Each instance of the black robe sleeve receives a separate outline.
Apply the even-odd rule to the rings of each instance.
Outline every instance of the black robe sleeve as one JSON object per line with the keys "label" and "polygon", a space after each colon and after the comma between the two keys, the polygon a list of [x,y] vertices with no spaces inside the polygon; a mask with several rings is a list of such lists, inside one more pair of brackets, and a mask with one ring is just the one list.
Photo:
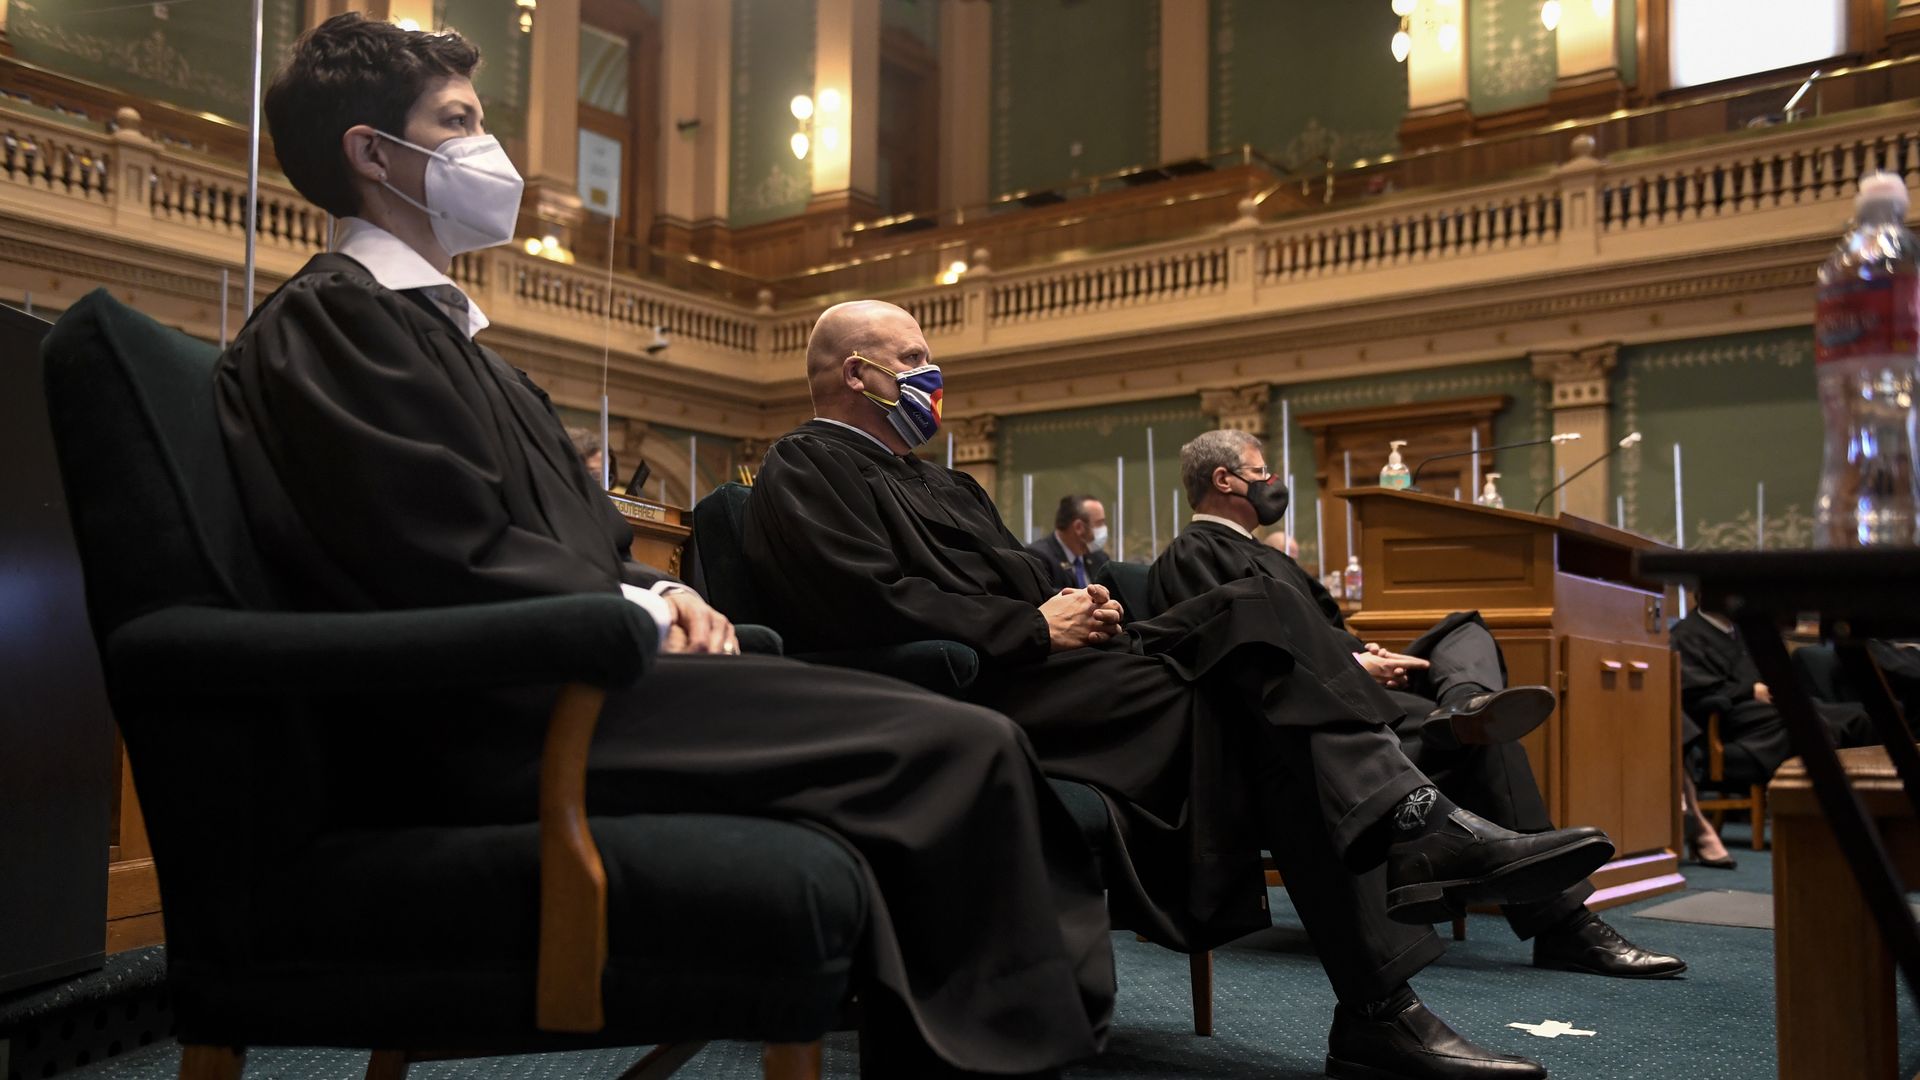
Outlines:
{"label": "black robe sleeve", "polygon": [[[860,458],[815,438],[787,437],[770,448],[749,504],[745,545],[754,578],[774,624],[801,649],[854,648],[877,641],[951,640],[972,648],[988,661],[1020,663],[1043,659],[1051,649],[1046,618],[1028,601],[980,592],[963,592],[908,570],[908,558],[922,564],[940,557],[933,550],[904,553],[895,546],[931,547],[915,535],[902,507],[882,504],[860,470]],[[1008,533],[1004,539],[1016,552],[1020,547]]]}
{"label": "black robe sleeve", "polygon": [[1736,706],[1753,697],[1753,684],[1758,681],[1757,671],[1750,671],[1751,662],[1745,655],[1743,646],[1733,637],[1719,630],[1694,613],[1676,623],[1671,632],[1671,641],[1680,656],[1683,709],[1696,714],[1703,699],[1720,696]]}
{"label": "black robe sleeve", "polygon": [[1268,577],[1288,585],[1307,595],[1327,620],[1329,628],[1350,641],[1352,651],[1359,651],[1365,646],[1347,630],[1337,603],[1323,586],[1288,556],[1262,544],[1197,522],[1181,532],[1153,563],[1150,573],[1150,593],[1157,610],[1163,611],[1177,603],[1196,597],[1215,587],[1250,577]]}
{"label": "black robe sleeve", "polygon": [[216,399],[237,480],[263,544],[285,544],[275,561],[324,562],[326,569],[295,567],[334,601],[385,607],[417,607],[616,589],[623,578],[644,584],[661,576],[629,565],[606,517],[611,508],[594,506],[540,447],[545,402],[509,400],[526,392],[477,348],[420,316],[403,296],[342,274],[313,274],[291,281],[242,334],[217,373]]}

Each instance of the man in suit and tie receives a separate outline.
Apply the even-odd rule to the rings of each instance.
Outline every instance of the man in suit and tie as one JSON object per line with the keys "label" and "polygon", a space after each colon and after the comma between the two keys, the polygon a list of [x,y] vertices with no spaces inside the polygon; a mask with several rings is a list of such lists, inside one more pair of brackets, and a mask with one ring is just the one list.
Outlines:
{"label": "man in suit and tie", "polygon": [[1104,549],[1108,534],[1107,519],[1103,503],[1087,495],[1069,494],[1061,499],[1055,517],[1053,533],[1027,546],[1028,551],[1042,560],[1049,570],[1056,588],[1085,588],[1109,558]]}

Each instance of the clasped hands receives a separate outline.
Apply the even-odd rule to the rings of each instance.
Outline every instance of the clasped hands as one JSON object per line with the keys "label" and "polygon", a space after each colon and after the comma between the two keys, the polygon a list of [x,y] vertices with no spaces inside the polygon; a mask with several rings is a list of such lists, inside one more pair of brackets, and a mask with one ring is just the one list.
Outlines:
{"label": "clasped hands", "polygon": [[729,619],[712,607],[697,593],[689,589],[675,589],[662,594],[673,610],[674,619],[661,650],[669,654],[690,654],[705,653],[735,655],[740,651],[734,628]]}
{"label": "clasped hands", "polygon": [[1428,669],[1429,660],[1392,652],[1375,643],[1365,643],[1363,652],[1353,654],[1355,658],[1371,677],[1382,686],[1391,689],[1401,689],[1407,685],[1409,672]]}
{"label": "clasped hands", "polygon": [[1090,584],[1085,589],[1071,588],[1064,589],[1041,605],[1039,609],[1047,622],[1052,650],[1058,652],[1104,643],[1118,634],[1124,613],[1121,603],[1112,599],[1108,589],[1098,584]]}

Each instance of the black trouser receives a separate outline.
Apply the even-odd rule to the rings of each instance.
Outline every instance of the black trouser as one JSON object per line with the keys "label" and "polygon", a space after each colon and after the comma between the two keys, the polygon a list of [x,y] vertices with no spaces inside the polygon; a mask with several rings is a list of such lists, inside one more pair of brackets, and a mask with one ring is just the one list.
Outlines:
{"label": "black trouser", "polygon": [[[1455,689],[1504,690],[1506,681],[1497,643],[1482,622],[1462,622],[1427,649],[1430,667],[1415,678],[1407,692],[1394,692],[1407,710],[1407,717],[1396,726],[1406,753],[1451,801],[1495,824],[1522,833],[1544,832],[1554,828],[1524,747],[1517,743],[1449,749],[1424,745],[1420,737],[1421,722],[1439,699]],[[1502,908],[1514,932],[1524,941],[1559,923],[1581,908],[1594,891],[1590,882],[1582,881],[1553,899]]]}

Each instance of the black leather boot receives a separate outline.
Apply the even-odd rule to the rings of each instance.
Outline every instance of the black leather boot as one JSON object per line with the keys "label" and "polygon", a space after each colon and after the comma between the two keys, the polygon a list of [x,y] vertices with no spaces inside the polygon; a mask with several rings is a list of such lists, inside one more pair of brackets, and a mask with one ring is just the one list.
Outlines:
{"label": "black leather boot", "polygon": [[1337,1006],[1329,1043],[1325,1074],[1338,1080],[1544,1080],[1548,1073],[1541,1064],[1520,1056],[1504,1054],[1482,1048],[1457,1033],[1416,999],[1394,1015],[1373,1019],[1344,1005]]}
{"label": "black leather boot", "polygon": [[1427,833],[1389,847],[1387,865],[1389,917],[1405,924],[1426,925],[1451,919],[1475,903],[1528,903],[1549,899],[1582,880],[1613,857],[1615,847],[1601,830],[1587,826],[1532,834],[1515,833],[1457,807]]}
{"label": "black leather boot", "polygon": [[1556,699],[1548,687],[1531,685],[1478,694],[1434,709],[1422,725],[1421,737],[1423,744],[1450,749],[1471,745],[1490,745],[1518,740],[1538,727],[1552,713]]}
{"label": "black leather boot", "polygon": [[1589,914],[1576,925],[1541,933],[1534,939],[1533,962],[1535,967],[1624,978],[1652,979],[1677,976],[1686,970],[1687,965],[1677,957],[1652,952],[1636,946],[1600,918]]}

